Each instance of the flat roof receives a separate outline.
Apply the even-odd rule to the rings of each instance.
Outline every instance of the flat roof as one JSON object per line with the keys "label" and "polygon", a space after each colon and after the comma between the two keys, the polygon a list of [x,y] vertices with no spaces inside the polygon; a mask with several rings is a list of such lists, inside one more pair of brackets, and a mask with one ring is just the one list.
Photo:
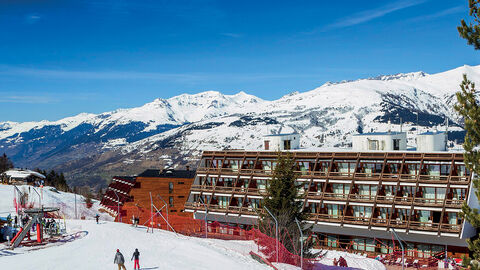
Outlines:
{"label": "flat roof", "polygon": [[417,135],[433,135],[442,134],[446,132],[444,131],[435,131],[437,132],[427,131],[429,132],[425,132]]}
{"label": "flat roof", "polygon": [[183,170],[165,169],[161,170],[157,169],[148,169],[138,175],[138,177],[142,177],[163,178],[194,178],[195,176],[196,171],[194,170]]}
{"label": "flat roof", "polygon": [[365,133],[352,135],[355,136],[370,136],[387,135],[395,135],[406,134],[406,132],[398,132],[395,131],[391,132],[379,132]]}
{"label": "flat roof", "polygon": [[298,135],[300,134],[298,133],[284,133],[282,134],[273,134],[263,136],[265,137],[270,137],[283,136]]}

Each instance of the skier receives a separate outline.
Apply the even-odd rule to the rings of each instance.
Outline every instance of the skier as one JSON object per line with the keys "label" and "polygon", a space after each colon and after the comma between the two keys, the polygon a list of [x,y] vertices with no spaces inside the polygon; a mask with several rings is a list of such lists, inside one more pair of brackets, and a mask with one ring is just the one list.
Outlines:
{"label": "skier", "polygon": [[97,225],[99,222],[99,217],[98,213],[95,217]]}
{"label": "skier", "polygon": [[114,259],[114,264],[117,264],[118,266],[118,270],[121,270],[123,267],[123,270],[127,270],[126,269],[124,265],[124,261],[125,263],[123,255],[119,250],[118,248]]}
{"label": "skier", "polygon": [[135,259],[134,260],[134,270],[136,269],[140,269],[139,262],[139,256],[140,254],[137,248],[136,247],[135,251],[132,256],[131,260]]}

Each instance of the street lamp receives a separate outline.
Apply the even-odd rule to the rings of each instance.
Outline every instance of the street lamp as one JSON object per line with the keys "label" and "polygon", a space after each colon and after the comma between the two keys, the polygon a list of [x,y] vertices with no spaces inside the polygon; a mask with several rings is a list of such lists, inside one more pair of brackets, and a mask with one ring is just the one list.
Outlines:
{"label": "street lamp", "polygon": [[405,263],[404,262],[404,247],[401,239],[400,239],[395,231],[396,230],[392,228],[393,235],[395,236],[395,237],[399,242],[401,246],[402,252],[402,270],[404,270]]}
{"label": "street lamp", "polygon": [[301,262],[300,260],[301,265],[301,269],[303,269],[303,233],[299,222],[297,218],[295,216],[295,220],[297,225],[300,232],[300,243],[301,249],[300,247],[301,251]]}
{"label": "street lamp", "polygon": [[278,221],[274,216],[268,209],[265,205],[264,207],[265,209],[268,213],[274,220],[275,221],[275,225],[276,243],[276,262],[279,262],[279,257],[278,253],[279,251],[279,247],[278,230]]}

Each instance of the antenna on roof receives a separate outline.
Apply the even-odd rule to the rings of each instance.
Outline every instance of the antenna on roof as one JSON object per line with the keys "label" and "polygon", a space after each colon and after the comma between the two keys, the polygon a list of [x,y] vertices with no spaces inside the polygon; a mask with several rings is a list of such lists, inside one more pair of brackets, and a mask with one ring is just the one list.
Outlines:
{"label": "antenna on roof", "polygon": [[388,123],[388,133],[392,132],[391,131],[391,122],[389,118]]}
{"label": "antenna on roof", "polygon": [[402,132],[403,126],[403,121],[401,120],[403,120],[400,116],[400,132]]}

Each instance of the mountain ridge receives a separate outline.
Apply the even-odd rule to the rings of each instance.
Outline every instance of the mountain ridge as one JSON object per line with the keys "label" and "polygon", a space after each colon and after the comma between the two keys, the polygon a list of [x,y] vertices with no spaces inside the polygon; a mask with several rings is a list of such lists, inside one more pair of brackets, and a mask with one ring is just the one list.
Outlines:
{"label": "mountain ridge", "polygon": [[182,94],[166,99],[158,98],[139,107],[120,109],[99,114],[84,113],[54,121],[26,122],[0,122],[0,150],[6,152],[18,166],[53,168],[64,172],[75,180],[94,186],[104,186],[109,174],[132,173],[147,167],[194,165],[202,150],[210,150],[230,148],[256,150],[261,147],[263,135],[284,130],[294,130],[302,133],[302,148],[318,149],[325,147],[347,147],[351,141],[350,135],[360,132],[387,130],[387,121],[393,122],[393,127],[398,129],[401,121],[411,143],[417,126],[415,117],[419,116],[419,129],[424,130],[441,125],[448,119],[452,126],[450,144],[457,146],[462,136],[461,120],[452,108],[463,74],[467,74],[472,81],[480,81],[480,66],[464,66],[432,75],[421,72],[386,75],[335,84],[326,84],[309,91],[292,93],[275,100],[265,100],[241,91],[230,96],[217,91],[207,91],[195,94]]}

